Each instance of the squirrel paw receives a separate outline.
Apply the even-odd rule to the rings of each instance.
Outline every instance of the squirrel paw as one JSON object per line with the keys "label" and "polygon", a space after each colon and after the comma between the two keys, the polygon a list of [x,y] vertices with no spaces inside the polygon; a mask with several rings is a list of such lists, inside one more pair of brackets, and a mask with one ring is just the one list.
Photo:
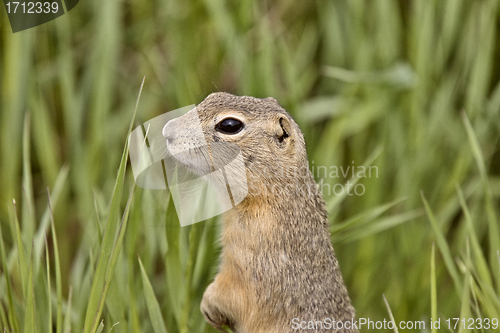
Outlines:
{"label": "squirrel paw", "polygon": [[200,307],[200,309],[206,321],[212,326],[218,330],[222,332],[227,332],[223,328],[223,326],[227,326],[231,328],[231,324],[228,318],[223,314],[221,312],[218,307],[211,302],[210,298],[210,293],[205,292]]}

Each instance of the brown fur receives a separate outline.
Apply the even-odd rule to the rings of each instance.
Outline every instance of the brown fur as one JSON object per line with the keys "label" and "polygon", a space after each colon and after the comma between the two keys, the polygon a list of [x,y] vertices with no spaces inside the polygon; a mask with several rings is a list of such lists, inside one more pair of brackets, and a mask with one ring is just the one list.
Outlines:
{"label": "brown fur", "polygon": [[[326,318],[349,321],[355,316],[330,239],[328,219],[324,201],[308,168],[304,138],[298,126],[287,112],[272,98],[260,99],[244,96],[240,97],[225,93],[213,93],[196,107],[208,146],[215,142],[234,142],[240,147],[245,163],[249,194],[241,203],[224,214],[221,239],[222,249],[220,267],[214,281],[206,290],[201,305],[201,310],[207,321],[218,330],[225,324],[238,333],[261,332],[297,332],[292,327],[293,317],[303,321],[321,321]],[[245,123],[243,131],[234,135],[220,133],[214,129],[217,122],[226,117],[236,117]],[[176,122],[176,127],[189,126],[189,122]],[[358,331],[343,329],[337,332],[350,333]],[[315,332],[335,332],[335,330],[319,330]]]}

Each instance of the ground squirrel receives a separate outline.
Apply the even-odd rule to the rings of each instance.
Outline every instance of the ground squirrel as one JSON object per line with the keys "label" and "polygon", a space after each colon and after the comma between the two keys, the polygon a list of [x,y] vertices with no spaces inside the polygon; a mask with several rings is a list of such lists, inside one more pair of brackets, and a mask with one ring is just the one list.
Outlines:
{"label": "ground squirrel", "polygon": [[[197,159],[212,159],[210,145],[222,143],[237,144],[243,155],[248,193],[242,202],[224,214],[221,239],[222,249],[218,274],[205,291],[201,305],[201,310],[207,322],[219,330],[225,325],[237,333],[264,332],[294,332],[304,329],[317,332],[335,332],[328,324],[343,320],[343,327],[338,332],[357,332],[357,328],[351,328],[355,313],[347,292],[331,242],[325,203],[309,170],[304,138],[298,126],[289,114],[272,98],[261,99],[245,96],[236,96],[226,93],[213,93],[187,114],[168,122],[163,131],[170,153],[187,149],[188,153],[179,161],[199,174],[208,172],[196,166]],[[195,149],[186,134],[178,133],[188,133],[194,114],[199,117],[208,149]],[[309,322],[315,322],[313,330]]]}

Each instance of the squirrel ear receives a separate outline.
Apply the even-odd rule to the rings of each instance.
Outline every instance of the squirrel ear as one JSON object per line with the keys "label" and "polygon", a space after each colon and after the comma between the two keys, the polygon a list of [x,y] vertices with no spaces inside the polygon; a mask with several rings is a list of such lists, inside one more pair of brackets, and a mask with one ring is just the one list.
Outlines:
{"label": "squirrel ear", "polygon": [[278,120],[278,123],[276,127],[276,134],[275,138],[277,142],[280,146],[284,145],[285,141],[289,141],[287,139],[291,136],[292,132],[291,124],[290,123],[288,119],[284,117],[280,117]]}

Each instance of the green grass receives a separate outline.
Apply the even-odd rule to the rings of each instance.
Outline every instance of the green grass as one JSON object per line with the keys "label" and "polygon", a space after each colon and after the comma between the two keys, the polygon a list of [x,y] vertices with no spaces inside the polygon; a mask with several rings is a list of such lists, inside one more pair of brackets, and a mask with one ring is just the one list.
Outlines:
{"label": "green grass", "polygon": [[181,229],[168,192],[134,188],[127,155],[127,130],[157,115],[202,100],[213,90],[263,97],[274,96],[294,116],[304,132],[311,166],[377,166],[378,177],[317,178],[326,187],[348,181],[365,186],[364,196],[324,194],[331,220],[332,240],[358,316],[375,320],[441,320],[441,331],[447,317],[500,318],[500,66],[500,3],[495,0],[322,1],[233,2],[221,1],[82,1],[68,14],[34,29],[12,34],[3,8],[0,15],[0,327],[10,332],[215,332],[204,320],[198,308],[204,291],[216,272],[218,252],[218,218]]}

